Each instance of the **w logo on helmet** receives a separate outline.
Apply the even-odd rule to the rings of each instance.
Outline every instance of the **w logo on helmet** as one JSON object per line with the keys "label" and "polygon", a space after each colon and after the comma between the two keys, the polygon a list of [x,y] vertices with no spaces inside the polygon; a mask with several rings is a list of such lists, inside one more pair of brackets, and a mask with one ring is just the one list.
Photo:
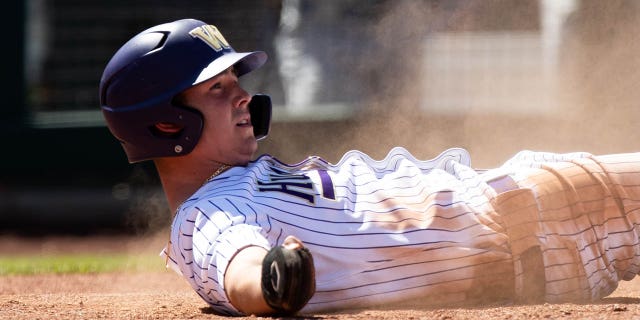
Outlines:
{"label": "w logo on helmet", "polygon": [[192,37],[201,39],[216,51],[230,48],[229,44],[220,32],[215,26],[211,25],[204,25],[191,30],[189,33]]}

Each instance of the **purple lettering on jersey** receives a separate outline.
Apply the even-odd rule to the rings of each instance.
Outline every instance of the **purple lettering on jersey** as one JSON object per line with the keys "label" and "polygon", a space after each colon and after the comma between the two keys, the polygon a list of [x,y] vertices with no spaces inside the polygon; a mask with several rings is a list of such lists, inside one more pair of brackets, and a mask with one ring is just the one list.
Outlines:
{"label": "purple lettering on jersey", "polygon": [[311,203],[315,203],[313,185],[310,178],[305,175],[285,175],[269,174],[270,181],[266,182],[262,181],[257,181],[258,185],[258,190],[263,192],[268,191],[282,192],[283,193],[301,198]]}
{"label": "purple lettering on jersey", "polygon": [[335,200],[335,195],[334,188],[331,177],[330,176],[327,172],[326,170],[318,170],[318,174],[319,174],[322,185],[323,193],[323,197],[328,199]]}

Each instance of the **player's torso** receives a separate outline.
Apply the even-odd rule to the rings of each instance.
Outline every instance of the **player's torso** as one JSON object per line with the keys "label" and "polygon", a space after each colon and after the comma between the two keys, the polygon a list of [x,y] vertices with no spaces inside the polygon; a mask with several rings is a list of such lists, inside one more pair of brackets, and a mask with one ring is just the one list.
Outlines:
{"label": "player's torso", "polygon": [[359,240],[363,235],[382,234],[397,234],[427,228],[430,223],[425,217],[434,216],[461,201],[455,198],[454,190],[464,187],[447,166],[450,161],[462,161],[458,149],[428,162],[415,160],[403,149],[398,148],[382,161],[375,161],[358,152],[349,153],[335,166],[319,158],[310,158],[296,165],[284,164],[272,157],[264,156],[247,166],[233,168],[206,185],[184,203],[184,207],[198,207],[200,211],[229,219],[234,223],[253,224],[261,227],[271,243],[282,243],[281,233],[292,234],[309,243],[328,244],[346,243],[356,245],[365,245],[364,240]]}
{"label": "player's torso", "polygon": [[[426,286],[434,280],[427,275],[426,269],[450,269],[463,264],[472,265],[477,258],[474,246],[504,246],[504,239],[478,222],[467,202],[458,198],[455,191],[465,187],[451,171],[450,162],[469,161],[457,150],[428,162],[417,161],[402,150],[395,150],[383,161],[374,161],[357,152],[346,156],[335,166],[316,157],[296,165],[285,165],[270,157],[263,157],[246,168],[234,168],[200,190],[187,204],[210,216],[220,230],[234,224],[250,224],[258,226],[271,245],[281,244],[286,236],[293,235],[301,239],[312,252],[316,266],[318,291],[309,304],[309,308],[324,306],[343,300],[355,303],[372,293],[381,299],[389,299],[390,295],[383,293],[390,288],[407,288],[407,282],[416,281]],[[408,265],[398,270],[398,264]],[[400,272],[383,271],[389,268]]]}

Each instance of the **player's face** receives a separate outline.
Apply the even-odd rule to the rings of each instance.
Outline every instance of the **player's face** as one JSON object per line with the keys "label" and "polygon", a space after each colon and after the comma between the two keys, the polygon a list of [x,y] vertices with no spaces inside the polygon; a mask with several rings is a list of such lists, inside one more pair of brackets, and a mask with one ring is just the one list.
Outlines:
{"label": "player's face", "polygon": [[248,105],[251,98],[247,92],[240,87],[237,77],[232,67],[218,75],[185,91],[183,97],[186,104],[199,110],[204,115],[204,126],[202,135],[197,145],[192,152],[196,155],[204,157],[214,161],[235,165],[244,165],[252,159],[257,147],[257,142],[253,133]]}

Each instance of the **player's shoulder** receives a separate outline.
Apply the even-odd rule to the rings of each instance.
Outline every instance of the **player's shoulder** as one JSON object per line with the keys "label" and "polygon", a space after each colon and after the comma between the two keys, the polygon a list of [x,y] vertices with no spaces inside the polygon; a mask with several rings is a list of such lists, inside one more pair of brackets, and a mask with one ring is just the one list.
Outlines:
{"label": "player's shoulder", "polygon": [[435,168],[445,169],[448,168],[450,163],[455,162],[467,166],[471,165],[470,153],[465,149],[457,147],[455,148],[450,148],[443,151],[436,156],[425,160],[421,159],[417,159],[414,155],[404,148],[400,147],[396,147],[389,152],[386,158],[398,157],[402,157],[410,160],[420,166],[424,170],[429,170]]}
{"label": "player's shoulder", "polygon": [[452,160],[467,166],[471,166],[471,157],[469,153],[466,149],[457,147],[455,148],[450,148],[444,151],[438,156],[434,159],[443,159]]}
{"label": "player's shoulder", "polygon": [[413,166],[417,167],[425,172],[427,172],[435,168],[447,170],[453,162],[468,166],[470,166],[470,157],[468,152],[462,148],[451,148],[442,152],[435,157],[419,158],[403,147],[395,147],[390,150],[383,159],[374,159],[368,155],[358,150],[352,150],[346,153],[335,166],[340,167],[347,165],[351,166],[358,165],[366,166],[380,172],[386,172],[393,171],[402,166],[409,163]]}

